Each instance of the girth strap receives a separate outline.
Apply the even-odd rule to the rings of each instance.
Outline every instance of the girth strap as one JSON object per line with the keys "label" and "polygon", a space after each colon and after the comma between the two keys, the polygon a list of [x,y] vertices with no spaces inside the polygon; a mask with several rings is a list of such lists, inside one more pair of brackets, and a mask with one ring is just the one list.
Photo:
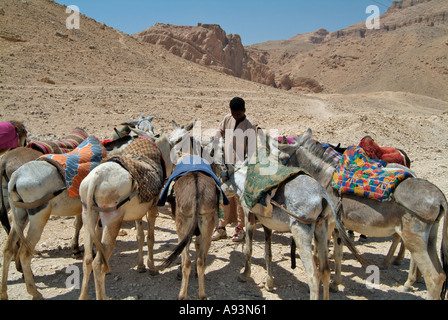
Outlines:
{"label": "girth strap", "polygon": [[13,205],[18,208],[25,209],[29,210],[37,208],[47,203],[67,189],[66,188],[65,186],[64,188],[48,194],[42,198],[37,200],[33,202],[13,201]]}
{"label": "girth strap", "polygon": [[[92,206],[92,210],[93,209],[96,211],[105,213],[112,212],[117,210],[122,206],[132,199],[132,198],[138,194],[138,189],[136,189],[127,197],[125,198],[116,205],[117,206],[106,208],[101,208],[96,205]],[[85,207],[86,207],[86,204],[84,203],[81,204]]]}
{"label": "girth strap", "polygon": [[315,223],[318,225],[319,225],[324,221],[328,219],[328,216],[322,217],[319,216],[318,218],[314,220],[310,219],[303,219],[298,217],[289,211],[282,205],[281,205],[273,200],[271,200],[270,203],[275,206],[279,208],[289,215],[295,219],[299,222],[305,224],[311,224]]}

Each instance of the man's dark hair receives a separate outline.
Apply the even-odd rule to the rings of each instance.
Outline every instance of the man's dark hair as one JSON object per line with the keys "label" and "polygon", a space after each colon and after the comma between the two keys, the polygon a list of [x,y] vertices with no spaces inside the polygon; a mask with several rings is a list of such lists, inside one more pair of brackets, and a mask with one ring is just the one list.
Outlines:
{"label": "man's dark hair", "polygon": [[230,109],[233,111],[238,111],[245,110],[245,102],[242,98],[238,97],[234,97],[230,102]]}

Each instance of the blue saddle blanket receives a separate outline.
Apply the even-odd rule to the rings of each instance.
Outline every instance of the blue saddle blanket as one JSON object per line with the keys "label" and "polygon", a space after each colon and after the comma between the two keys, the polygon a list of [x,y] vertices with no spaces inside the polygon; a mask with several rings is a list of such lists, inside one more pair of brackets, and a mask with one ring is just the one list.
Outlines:
{"label": "blue saddle blanket", "polygon": [[188,173],[198,171],[202,172],[212,177],[215,181],[217,186],[221,191],[224,205],[228,205],[229,201],[223,191],[222,192],[220,181],[214,173],[209,162],[202,158],[197,156],[189,156],[182,159],[176,166],[174,170],[170,176],[162,191],[157,206],[164,206],[167,198],[169,189],[171,182],[183,176]]}

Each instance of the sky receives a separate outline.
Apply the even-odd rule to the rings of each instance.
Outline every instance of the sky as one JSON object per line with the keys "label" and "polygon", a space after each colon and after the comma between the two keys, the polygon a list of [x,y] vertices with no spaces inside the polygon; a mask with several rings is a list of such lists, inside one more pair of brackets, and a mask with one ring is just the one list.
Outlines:
{"label": "sky", "polygon": [[321,28],[333,31],[345,28],[355,23],[365,21],[373,12],[366,13],[367,6],[376,5],[382,15],[393,2],[389,0],[225,0],[82,0],[56,0],[55,2],[66,5],[76,5],[83,14],[109,26],[128,34],[136,33],[146,29],[158,22],[169,24],[196,26],[198,22],[204,23],[217,24],[228,34],[240,34],[244,46],[271,40],[282,40],[287,39],[297,34],[311,32]]}

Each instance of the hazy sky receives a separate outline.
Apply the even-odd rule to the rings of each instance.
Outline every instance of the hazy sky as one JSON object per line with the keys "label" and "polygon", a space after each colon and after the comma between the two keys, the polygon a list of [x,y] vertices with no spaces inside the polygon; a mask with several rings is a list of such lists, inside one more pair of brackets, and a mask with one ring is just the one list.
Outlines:
{"label": "hazy sky", "polygon": [[198,22],[218,24],[228,33],[239,34],[244,45],[248,45],[271,40],[280,40],[287,39],[297,34],[309,32],[322,28],[332,31],[345,28],[352,24],[364,21],[372,14],[365,11],[369,5],[376,5],[382,15],[393,2],[389,0],[271,0],[228,0],[224,1],[212,0],[72,0],[55,0],[59,3],[78,6],[81,13],[109,26],[129,34],[135,33],[148,28],[158,22],[179,25],[190,25],[195,26]]}

